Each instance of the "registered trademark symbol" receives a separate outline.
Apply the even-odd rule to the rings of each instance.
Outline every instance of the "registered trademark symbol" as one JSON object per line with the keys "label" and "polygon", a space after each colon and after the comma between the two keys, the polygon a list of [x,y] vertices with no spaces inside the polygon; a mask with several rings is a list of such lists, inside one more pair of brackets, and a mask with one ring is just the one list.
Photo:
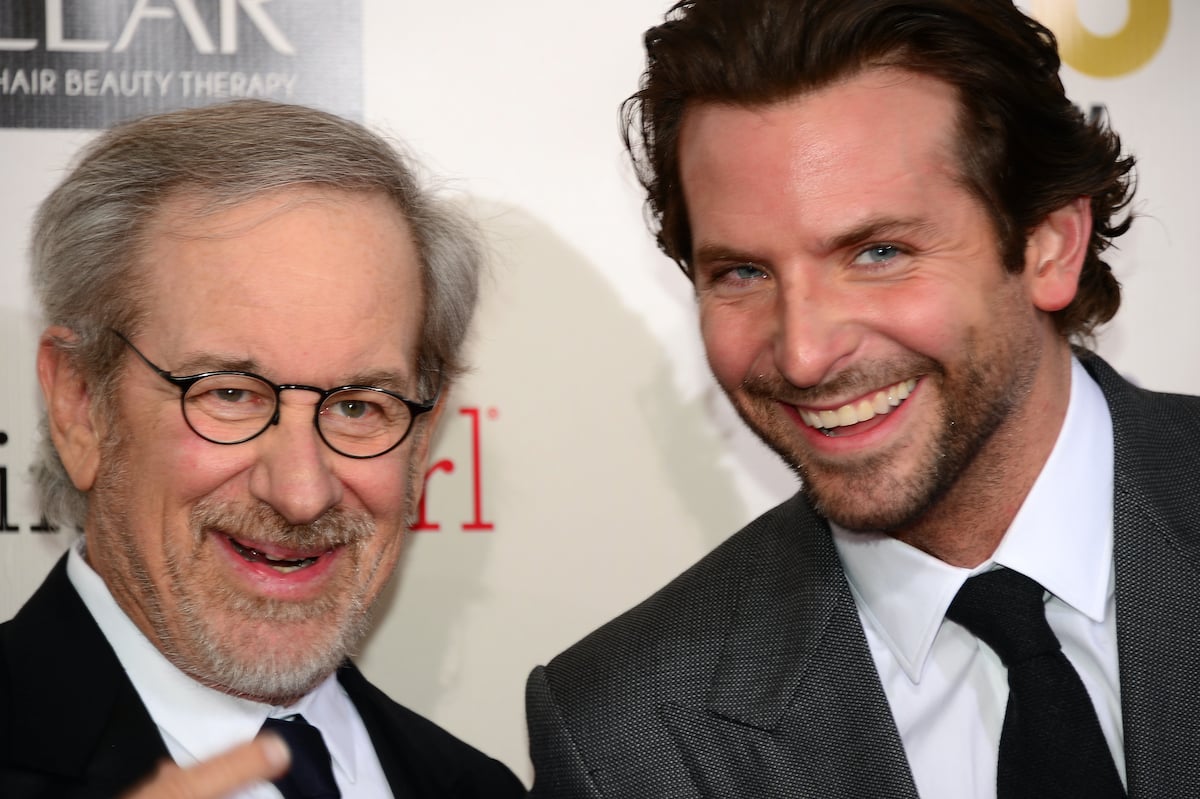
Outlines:
{"label": "registered trademark symbol", "polygon": [[498,418],[499,414],[498,409],[494,407],[489,408],[487,412],[488,418],[494,420]]}

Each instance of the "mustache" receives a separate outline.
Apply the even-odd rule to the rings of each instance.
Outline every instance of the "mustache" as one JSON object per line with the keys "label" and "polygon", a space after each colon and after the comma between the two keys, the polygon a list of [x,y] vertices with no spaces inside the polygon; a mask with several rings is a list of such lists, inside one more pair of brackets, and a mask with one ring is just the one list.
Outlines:
{"label": "mustache", "polygon": [[777,372],[748,377],[741,382],[740,388],[747,396],[796,406],[820,406],[844,401],[849,398],[873,392],[914,377],[943,374],[944,370],[936,361],[925,357],[910,357],[898,362],[858,365],[840,372],[816,385],[802,387],[794,385]]}
{"label": "mustache", "polygon": [[217,529],[235,539],[243,536],[249,540],[266,541],[299,549],[328,549],[342,545],[352,545],[370,538],[376,533],[376,524],[364,511],[334,507],[309,524],[292,524],[266,503],[233,503],[206,498],[195,505],[190,515],[191,528],[198,540],[206,529]]}

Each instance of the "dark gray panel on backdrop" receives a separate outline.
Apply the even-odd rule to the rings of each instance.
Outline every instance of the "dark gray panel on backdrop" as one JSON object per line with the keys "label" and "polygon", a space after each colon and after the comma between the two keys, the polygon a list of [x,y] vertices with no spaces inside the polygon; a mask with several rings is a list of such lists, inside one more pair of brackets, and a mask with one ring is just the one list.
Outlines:
{"label": "dark gray panel on backdrop", "polygon": [[45,128],[100,128],[143,114],[246,97],[261,97],[317,107],[355,119],[362,116],[362,0],[0,0],[0,127]]}

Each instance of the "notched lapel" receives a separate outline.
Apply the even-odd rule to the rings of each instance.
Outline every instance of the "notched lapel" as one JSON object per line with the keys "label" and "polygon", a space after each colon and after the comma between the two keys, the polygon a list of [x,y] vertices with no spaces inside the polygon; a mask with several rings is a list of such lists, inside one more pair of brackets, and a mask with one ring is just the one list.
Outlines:
{"label": "notched lapel", "polygon": [[[828,633],[840,607],[853,602],[826,523],[797,494],[752,545],[751,552],[741,576],[737,604],[709,692],[708,705],[719,716],[762,729],[775,729],[808,671],[823,656]],[[861,635],[856,616],[850,623]],[[861,677],[872,680],[874,668]],[[847,622],[843,614],[837,620]]]}
{"label": "notched lapel", "polygon": [[691,776],[699,795],[705,799],[739,799],[750,796],[768,799],[780,795],[781,779],[774,773],[779,762],[775,741],[769,732],[720,718],[706,711],[669,705],[659,708],[659,716],[672,734],[686,768]]}
{"label": "notched lapel", "polygon": [[859,620],[858,614],[827,526],[798,496],[753,545],[753,555],[741,578],[737,608],[703,709],[665,705],[659,710],[704,797],[809,797],[859,799],[866,797],[917,797],[909,766]]}

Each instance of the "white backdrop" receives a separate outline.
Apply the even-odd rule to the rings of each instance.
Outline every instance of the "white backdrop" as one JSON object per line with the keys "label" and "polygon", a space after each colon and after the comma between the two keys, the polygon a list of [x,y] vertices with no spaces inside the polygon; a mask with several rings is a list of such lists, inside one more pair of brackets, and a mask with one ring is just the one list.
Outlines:
{"label": "white backdrop", "polygon": [[[406,141],[424,162],[472,205],[491,235],[496,257],[473,347],[476,368],[455,394],[434,454],[443,464],[429,481],[426,521],[441,528],[414,533],[387,608],[358,661],[389,694],[508,763],[528,781],[522,683],[528,670],[664,583],[744,523],[794,490],[794,479],[741,426],[711,382],[699,344],[689,286],[654,246],[642,223],[641,196],[619,145],[617,105],[635,88],[642,67],[641,32],[661,19],[668,0],[416,2],[412,0],[363,0],[365,122]],[[1200,218],[1199,105],[1192,79],[1199,69],[1200,4],[1178,0],[1078,0],[1078,22],[1097,37],[1085,46],[1115,53],[1133,46],[1117,35],[1138,14],[1171,12],[1168,35],[1144,67],[1112,78],[1091,77],[1068,65],[1063,75],[1079,105],[1106,104],[1113,125],[1140,159],[1139,221],[1112,257],[1125,288],[1124,310],[1099,338],[1099,350],[1146,387],[1200,393],[1200,267],[1189,234]],[[18,529],[0,533],[0,619],[16,611],[67,544],[67,535],[38,533],[27,480],[38,409],[32,358],[39,328],[28,286],[25,257],[30,217],[75,150],[93,134],[85,131],[0,130],[0,451],[7,526]],[[1072,0],[1044,0],[1034,5],[1047,21],[1059,5],[1073,21]]]}

